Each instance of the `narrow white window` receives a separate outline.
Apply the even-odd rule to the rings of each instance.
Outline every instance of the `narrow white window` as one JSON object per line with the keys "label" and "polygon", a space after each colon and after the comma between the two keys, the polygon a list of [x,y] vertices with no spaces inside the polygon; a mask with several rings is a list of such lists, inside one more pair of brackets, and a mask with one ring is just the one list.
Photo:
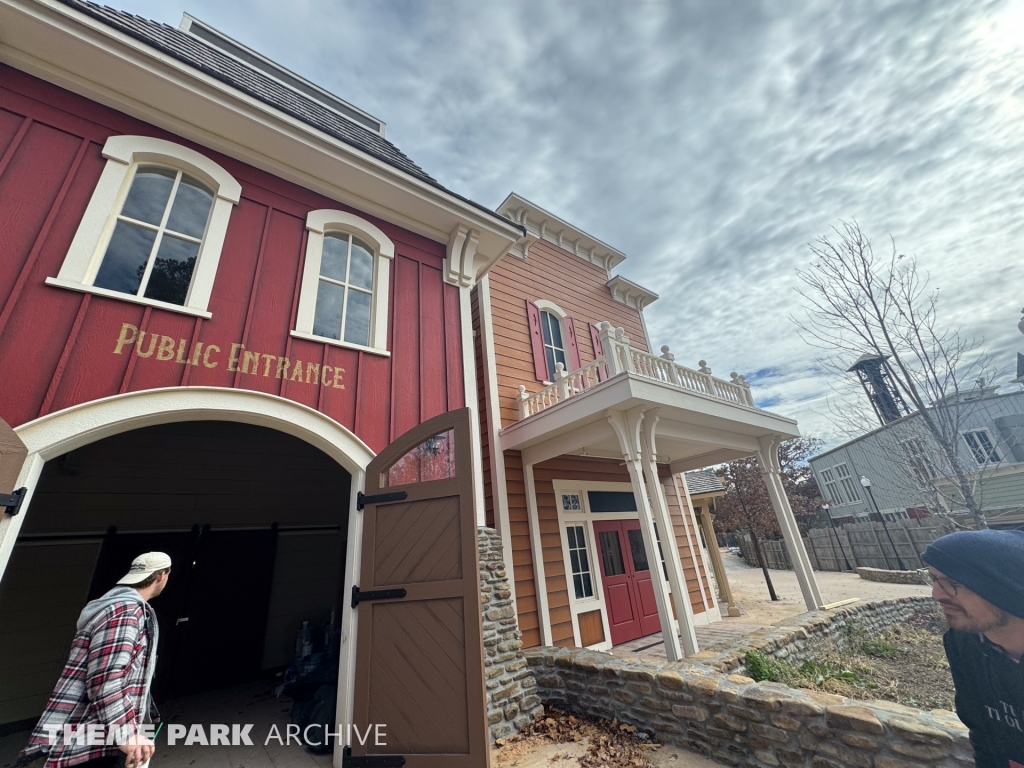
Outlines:
{"label": "narrow white window", "polygon": [[976,463],[980,466],[1001,462],[1001,457],[990,436],[987,431],[982,429],[964,433],[963,437],[971,452]]}
{"label": "narrow white window", "polygon": [[376,225],[344,211],[316,210],[307,215],[307,248],[296,325],[292,335],[386,355],[390,263],[394,255],[394,244]]}
{"label": "narrow white window", "polygon": [[568,525],[566,529],[575,598],[579,600],[594,597],[593,581],[584,525]]}
{"label": "narrow white window", "polygon": [[841,505],[845,502],[831,469],[822,469],[821,474],[825,489],[824,495],[827,501],[834,505]]}
{"label": "narrow white window", "polygon": [[569,366],[567,362],[565,344],[563,338],[561,319],[553,313],[545,310],[540,313],[547,367],[550,381],[555,381],[556,363],[562,363],[564,371],[569,371]]}
{"label": "narrow white window", "polygon": [[848,469],[845,463],[834,465],[834,471],[838,478],[845,495],[847,502],[852,504],[860,502],[861,500]]}

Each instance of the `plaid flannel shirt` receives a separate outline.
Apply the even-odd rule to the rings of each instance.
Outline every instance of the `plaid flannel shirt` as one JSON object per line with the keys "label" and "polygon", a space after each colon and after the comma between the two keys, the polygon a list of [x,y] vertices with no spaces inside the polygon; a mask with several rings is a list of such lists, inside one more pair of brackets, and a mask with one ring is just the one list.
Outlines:
{"label": "plaid flannel shirt", "polygon": [[[149,660],[151,634],[145,605],[137,601],[125,600],[108,606],[74,637],[69,659],[23,754],[49,753],[44,768],[66,768],[108,754],[117,754],[120,750],[116,744],[90,745],[75,738],[65,741],[63,731],[65,725],[73,729],[98,724],[103,726],[104,741],[111,726],[127,727],[133,733],[136,726],[146,719],[140,715],[146,688],[146,671]],[[49,734],[55,727],[59,732],[52,741]]]}

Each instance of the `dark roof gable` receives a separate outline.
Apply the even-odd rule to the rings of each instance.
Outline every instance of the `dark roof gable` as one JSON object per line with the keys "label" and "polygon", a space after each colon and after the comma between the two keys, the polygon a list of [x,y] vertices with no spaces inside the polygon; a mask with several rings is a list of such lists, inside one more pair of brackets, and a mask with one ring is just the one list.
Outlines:
{"label": "dark roof gable", "polygon": [[384,137],[338,115],[315,100],[288,88],[262,72],[237,60],[193,35],[165,24],[84,0],[60,0],[66,5],[90,16],[138,40],[332,136],[390,165],[438,188],[444,188]]}

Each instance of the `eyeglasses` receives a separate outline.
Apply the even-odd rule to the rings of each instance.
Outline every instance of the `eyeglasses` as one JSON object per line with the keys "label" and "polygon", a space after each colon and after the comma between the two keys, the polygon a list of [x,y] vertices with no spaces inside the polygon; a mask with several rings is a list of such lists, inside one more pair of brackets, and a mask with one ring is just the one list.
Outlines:
{"label": "eyeglasses", "polygon": [[924,575],[928,585],[938,584],[941,590],[948,596],[953,597],[957,596],[959,588],[965,585],[944,577],[938,577],[934,576],[928,571],[924,571]]}

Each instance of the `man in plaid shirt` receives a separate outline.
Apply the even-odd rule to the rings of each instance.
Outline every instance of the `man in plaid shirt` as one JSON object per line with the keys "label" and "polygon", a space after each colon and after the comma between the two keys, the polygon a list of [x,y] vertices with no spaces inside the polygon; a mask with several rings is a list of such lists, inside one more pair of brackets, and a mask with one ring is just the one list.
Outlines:
{"label": "man in plaid shirt", "polygon": [[158,637],[157,617],[148,601],[162,592],[169,578],[171,560],[166,554],[152,551],[134,559],[128,574],[109,592],[86,605],[80,616],[68,661],[22,756],[47,754],[45,768],[64,768],[87,765],[91,768],[113,768],[119,765],[122,752],[128,767],[141,766],[149,760],[154,750],[153,741],[138,731],[141,724],[154,721],[150,690],[156,664]]}

